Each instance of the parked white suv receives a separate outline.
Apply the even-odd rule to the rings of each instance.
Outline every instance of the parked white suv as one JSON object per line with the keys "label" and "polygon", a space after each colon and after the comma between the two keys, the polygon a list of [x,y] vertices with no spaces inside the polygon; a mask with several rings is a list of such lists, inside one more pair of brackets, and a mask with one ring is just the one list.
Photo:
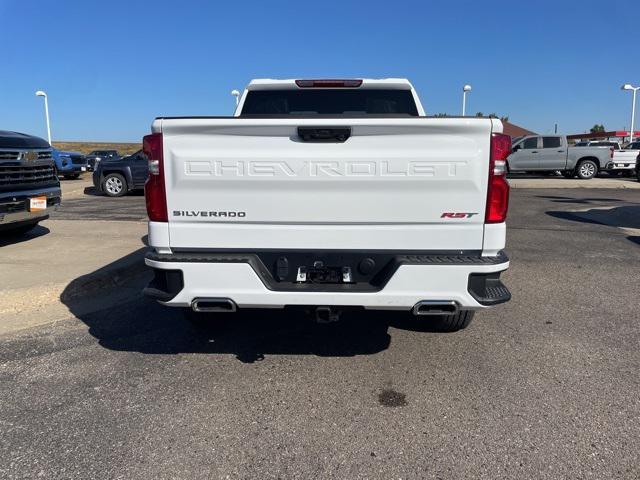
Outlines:
{"label": "parked white suv", "polygon": [[427,118],[412,85],[405,79],[377,80],[253,80],[244,91],[234,117],[160,117],[153,122],[151,135],[144,137],[144,150],[151,170],[145,189],[149,220],[149,251],[145,262],[156,274],[145,293],[168,306],[185,307],[190,312],[232,312],[239,308],[315,307],[319,317],[333,318],[344,307],[412,311],[416,316],[429,315],[437,327],[450,331],[466,327],[475,311],[509,300],[511,295],[498,277],[510,265],[504,251],[509,188],[505,175],[505,161],[511,150],[510,136],[503,135],[501,121],[487,118]]}

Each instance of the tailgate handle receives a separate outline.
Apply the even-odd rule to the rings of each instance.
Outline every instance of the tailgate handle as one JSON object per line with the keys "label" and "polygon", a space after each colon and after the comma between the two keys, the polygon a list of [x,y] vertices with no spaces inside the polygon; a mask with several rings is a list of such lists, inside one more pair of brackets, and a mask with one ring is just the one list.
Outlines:
{"label": "tailgate handle", "polygon": [[298,136],[305,142],[344,142],[351,136],[351,127],[298,127]]}

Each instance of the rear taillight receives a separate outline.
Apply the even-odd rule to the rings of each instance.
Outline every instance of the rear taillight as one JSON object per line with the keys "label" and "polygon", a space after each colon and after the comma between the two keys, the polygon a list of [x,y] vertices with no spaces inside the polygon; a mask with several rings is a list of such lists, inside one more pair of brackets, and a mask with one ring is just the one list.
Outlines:
{"label": "rear taillight", "polygon": [[301,88],[356,88],[361,86],[364,80],[358,79],[346,79],[342,80],[338,79],[323,79],[321,80],[295,80],[296,85]]}
{"label": "rear taillight", "polygon": [[485,223],[501,223],[505,221],[507,215],[509,196],[509,185],[506,179],[507,167],[507,158],[511,152],[511,139],[508,135],[493,133],[491,139],[491,148],[489,170],[487,201],[485,219]]}
{"label": "rear taillight", "polygon": [[145,195],[147,211],[149,220],[157,222],[167,222],[168,220],[164,177],[163,154],[163,140],[162,133],[154,133],[143,137],[143,151],[148,160],[149,170],[149,174],[145,186]]}

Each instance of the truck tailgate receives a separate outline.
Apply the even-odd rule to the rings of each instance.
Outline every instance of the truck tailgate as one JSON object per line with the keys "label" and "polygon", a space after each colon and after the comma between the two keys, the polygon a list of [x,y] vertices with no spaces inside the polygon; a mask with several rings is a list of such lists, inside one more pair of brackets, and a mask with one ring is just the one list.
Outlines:
{"label": "truck tailgate", "polygon": [[[254,249],[301,249],[452,250],[478,250],[482,249],[492,123],[489,119],[463,118],[305,118],[265,119],[235,118],[174,118],[155,120],[154,131],[163,133],[165,178],[169,221],[169,235],[171,248]],[[351,128],[351,136],[344,142],[305,142],[298,134],[298,127]]]}

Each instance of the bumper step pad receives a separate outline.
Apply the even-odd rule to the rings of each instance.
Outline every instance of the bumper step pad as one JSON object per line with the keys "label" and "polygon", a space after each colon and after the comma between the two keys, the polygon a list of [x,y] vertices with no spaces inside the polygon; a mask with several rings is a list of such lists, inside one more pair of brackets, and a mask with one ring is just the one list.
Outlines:
{"label": "bumper step pad", "polygon": [[468,290],[469,294],[480,304],[486,306],[494,305],[506,302],[511,299],[511,294],[507,287],[499,279],[501,272],[486,274],[469,274]]}

